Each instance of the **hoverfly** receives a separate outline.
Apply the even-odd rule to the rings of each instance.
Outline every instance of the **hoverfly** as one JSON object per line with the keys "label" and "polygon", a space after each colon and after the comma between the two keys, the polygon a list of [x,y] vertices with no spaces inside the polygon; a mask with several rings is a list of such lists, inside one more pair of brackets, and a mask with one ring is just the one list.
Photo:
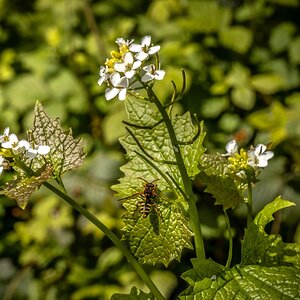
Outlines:
{"label": "hoverfly", "polygon": [[160,179],[157,179],[151,182],[139,177],[139,179],[143,180],[145,183],[143,190],[137,193],[125,198],[120,199],[120,201],[129,199],[138,196],[140,196],[140,198],[137,202],[137,208],[139,208],[140,213],[142,217],[142,218],[146,218],[150,213],[153,207],[155,210],[159,217],[159,212],[156,203],[156,201],[158,197],[158,193],[157,186],[154,182]]}

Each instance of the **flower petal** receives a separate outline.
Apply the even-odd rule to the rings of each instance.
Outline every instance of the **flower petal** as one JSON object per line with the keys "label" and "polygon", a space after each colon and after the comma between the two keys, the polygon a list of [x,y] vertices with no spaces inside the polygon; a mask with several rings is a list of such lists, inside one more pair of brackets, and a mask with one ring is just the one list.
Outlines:
{"label": "flower petal", "polygon": [[145,73],[142,77],[142,79],[141,77],[142,82],[146,82],[150,81],[154,79],[154,75],[152,75],[152,74],[148,72],[149,73]]}
{"label": "flower petal", "polygon": [[124,63],[118,63],[118,62],[114,64],[114,68],[117,72],[121,72],[125,73],[126,69],[126,67]]}
{"label": "flower petal", "polygon": [[47,145],[41,145],[39,146],[38,147],[37,152],[42,155],[45,155],[49,153],[50,151],[50,147]]}
{"label": "flower petal", "polygon": [[132,65],[134,61],[134,60],[133,56],[131,52],[126,52],[123,58],[123,61],[125,65]]}
{"label": "flower petal", "polygon": [[255,149],[254,151],[256,156],[258,156],[265,152],[265,151],[267,147],[263,144],[258,144],[255,148]]}
{"label": "flower petal", "polygon": [[148,46],[149,47],[151,43],[151,36],[149,35],[145,36],[144,36],[141,41],[142,46]]}
{"label": "flower petal", "polygon": [[131,44],[129,48],[129,50],[135,53],[138,52],[142,51],[142,45],[138,44]]}
{"label": "flower petal", "polygon": [[165,75],[165,71],[163,70],[158,70],[156,71],[155,72],[155,79],[158,80],[163,80],[163,79]]}
{"label": "flower petal", "polygon": [[119,73],[115,72],[111,74],[110,78],[111,84],[115,87],[119,84],[121,77]]}
{"label": "flower petal", "polygon": [[127,89],[125,88],[121,90],[119,94],[119,100],[123,101],[124,100],[126,99]]}
{"label": "flower petal", "polygon": [[146,60],[149,56],[149,54],[144,52],[145,51],[142,51],[138,52],[135,56],[135,58],[141,61],[142,61]]}
{"label": "flower petal", "polygon": [[117,96],[119,92],[119,89],[115,88],[109,89],[111,88],[107,88],[105,92],[105,96],[106,100],[110,100]]}
{"label": "flower petal", "polygon": [[149,48],[148,52],[150,55],[157,53],[160,49],[160,46],[158,45],[150,47],[150,50]]}

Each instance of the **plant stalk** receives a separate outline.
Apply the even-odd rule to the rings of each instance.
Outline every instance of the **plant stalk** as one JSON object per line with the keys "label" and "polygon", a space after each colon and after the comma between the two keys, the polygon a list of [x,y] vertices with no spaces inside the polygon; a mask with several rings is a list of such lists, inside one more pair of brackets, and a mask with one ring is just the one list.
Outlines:
{"label": "plant stalk", "polygon": [[172,123],[168,114],[156,95],[150,87],[146,85],[144,85],[150,100],[155,104],[161,114],[167,128],[173,149],[175,157],[177,162],[178,168],[182,178],[185,192],[188,198],[187,200],[189,205],[188,211],[191,221],[194,233],[195,249],[197,258],[201,259],[205,259],[205,251],[202,233],[197,210],[196,204],[196,200],[192,190],[192,185],[185,166],[180,149]]}
{"label": "plant stalk", "polygon": [[105,234],[114,244],[117,248],[121,250],[124,255],[140,277],[155,297],[156,299],[161,300],[165,300],[165,299],[157,288],[156,286],[145,271],[132,254],[114,233],[109,229],[98,219],[94,215],[84,208],[73,199],[51,184],[47,182],[44,182],[43,185],[50,190],[67,202],[70,205],[82,215],[85,217]]}
{"label": "plant stalk", "polygon": [[247,228],[249,228],[249,227],[252,222],[253,211],[252,196],[252,186],[250,180],[248,183],[248,197],[247,201],[248,200],[246,204],[247,206]]}
{"label": "plant stalk", "polygon": [[224,210],[225,219],[228,232],[229,246],[228,256],[226,264],[226,268],[230,268],[231,263],[232,259],[233,247],[233,241],[232,232],[230,224],[230,221],[226,210],[224,208],[223,212]]}

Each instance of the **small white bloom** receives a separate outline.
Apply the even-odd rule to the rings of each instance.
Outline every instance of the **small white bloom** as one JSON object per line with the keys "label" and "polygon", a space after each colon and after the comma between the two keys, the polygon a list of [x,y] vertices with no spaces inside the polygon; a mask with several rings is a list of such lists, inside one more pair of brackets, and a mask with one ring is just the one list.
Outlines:
{"label": "small white bloom", "polygon": [[238,152],[238,147],[237,143],[235,139],[232,140],[226,144],[225,148],[227,152],[226,154],[222,154],[222,156],[232,156],[236,153]]}
{"label": "small white bloom", "polygon": [[156,70],[155,65],[152,64],[144,67],[143,68],[143,69],[146,73],[142,76],[141,80],[144,82],[146,82],[150,81],[154,79],[157,80],[161,80],[163,79],[165,75],[165,71],[163,70],[157,69]]}
{"label": "small white bloom", "polygon": [[115,72],[116,73],[111,74],[110,78],[110,82],[112,86],[112,88],[107,88],[105,92],[105,96],[106,100],[110,100],[119,95],[119,100],[123,101],[126,97],[127,91],[128,85],[129,87],[129,82],[128,78],[124,77],[121,77],[119,73]]}
{"label": "small white bloom", "polygon": [[126,42],[124,38],[117,38],[117,40],[115,41],[118,45],[120,47],[124,45],[128,46],[134,42],[133,38],[132,40],[126,40]]}
{"label": "small white bloom", "polygon": [[98,81],[98,85],[100,85],[101,86],[103,82],[105,82],[109,77],[109,73],[108,75],[106,67],[102,66],[101,65],[99,73],[100,77]]}
{"label": "small white bloom", "polygon": [[274,155],[275,154],[271,151],[266,151],[267,147],[263,144],[258,144],[253,151],[253,149],[252,149],[248,151],[248,164],[253,167],[266,167],[268,164],[268,160],[272,158]]}
{"label": "small white bloom", "polygon": [[25,151],[30,147],[29,143],[25,140],[23,140],[19,141],[17,136],[14,134],[10,134],[3,140],[5,140],[1,145],[2,147],[8,149],[12,149],[12,152],[15,154],[19,154]]}
{"label": "small white bloom", "polygon": [[15,154],[19,154],[27,151],[30,147],[30,146],[29,142],[25,140],[20,140],[22,141],[19,141],[17,146],[13,148],[13,153]]}
{"label": "small white bloom", "polygon": [[50,147],[46,145],[38,145],[40,146],[36,146],[33,148],[29,148],[26,152],[25,156],[31,159],[35,157],[37,154],[44,155],[48,154],[50,151]]}
{"label": "small white bloom", "polygon": [[138,60],[134,60],[133,54],[131,52],[127,52],[125,54],[124,53],[123,62],[116,62],[114,65],[114,69],[118,72],[124,73],[125,77],[126,77],[129,79],[130,79],[135,75],[136,69],[138,69],[141,65],[142,62]]}
{"label": "small white bloom", "polygon": [[16,135],[14,134],[9,134],[8,136],[4,138],[4,140],[1,145],[2,147],[7,149],[11,149],[17,146],[19,141]]}
{"label": "small white bloom", "polygon": [[141,44],[136,44],[134,43],[129,46],[129,50],[132,52],[137,53],[135,56],[138,60],[142,61],[146,60],[149,56],[150,55],[157,53],[160,49],[160,47],[159,45],[155,46],[151,45],[151,36],[147,35],[149,36],[144,36],[141,41]]}
{"label": "small white bloom", "polygon": [[10,127],[6,127],[4,130],[3,135],[0,136],[0,143],[1,143],[8,139],[10,129],[8,128]]}

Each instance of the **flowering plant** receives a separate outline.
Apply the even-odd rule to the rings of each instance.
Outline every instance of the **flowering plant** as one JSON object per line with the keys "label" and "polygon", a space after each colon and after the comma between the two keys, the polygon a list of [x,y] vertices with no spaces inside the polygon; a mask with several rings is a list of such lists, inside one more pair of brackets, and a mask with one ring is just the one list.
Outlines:
{"label": "flowering plant", "polygon": [[[167,267],[172,260],[180,260],[184,248],[195,249],[195,256],[192,260],[192,268],[181,275],[190,286],[180,295],[180,299],[255,299],[299,298],[299,263],[300,247],[296,244],[283,242],[280,236],[265,233],[265,226],[273,219],[272,215],[278,210],[295,204],[278,197],[266,206],[254,218],[252,210],[252,189],[257,181],[261,169],[266,167],[274,154],[266,145],[258,144],[255,148],[239,149],[236,140],[230,141],[225,147],[226,153],[207,154],[203,144],[205,136],[203,122],[199,122],[196,116],[188,112],[180,116],[172,114],[172,108],[183,96],[186,84],[184,71],[182,75],[182,86],[179,90],[173,82],[173,92],[168,102],[162,104],[152,88],[157,80],[162,80],[165,74],[160,65],[159,54],[160,46],[151,45],[151,36],[145,36],[139,44],[120,38],[116,40],[119,50],[111,52],[111,56],[100,69],[99,85],[106,84],[105,99],[110,100],[116,97],[125,103],[129,121],[123,121],[128,134],[119,140],[126,151],[127,162],[121,169],[124,175],[113,188],[126,211],[123,218],[124,224],[122,241],[92,214],[67,195],[62,180],[62,174],[80,166],[85,161],[81,140],[74,139],[70,130],[65,132],[61,127],[59,121],[50,119],[40,103],[36,103],[33,129],[28,132],[28,140],[20,140],[6,128],[0,138],[0,174],[12,167],[14,178],[9,178],[0,192],[11,198],[16,199],[20,207],[25,208],[32,192],[43,185],[58,195],[105,233],[110,240],[119,248],[151,291],[147,294],[133,287],[130,295],[114,295],[112,299],[166,299],[141,265],[145,263],[162,263]],[[197,199],[192,187],[196,177],[200,179],[217,204],[222,206],[227,227],[229,244],[226,266],[206,258],[201,222],[201,213],[195,204],[205,199]],[[247,226],[241,248],[242,262],[232,266],[233,246],[233,238],[228,211],[242,205],[247,207]],[[60,189],[48,182],[50,178],[55,179]],[[155,62],[149,61],[155,57]]]}

